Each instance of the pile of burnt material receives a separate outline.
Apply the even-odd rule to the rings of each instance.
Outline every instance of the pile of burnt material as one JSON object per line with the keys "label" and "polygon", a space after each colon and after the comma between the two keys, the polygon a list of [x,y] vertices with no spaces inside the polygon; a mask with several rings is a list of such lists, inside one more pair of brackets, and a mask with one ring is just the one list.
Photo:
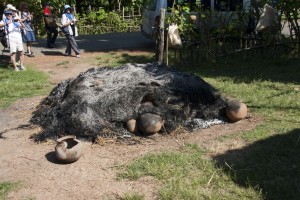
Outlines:
{"label": "pile of burnt material", "polygon": [[[80,138],[86,138],[92,140],[98,137],[104,137],[129,136],[135,134],[146,135],[144,134],[163,133],[169,133],[179,127],[185,127],[189,130],[206,127],[211,124],[223,122],[225,111],[226,102],[213,87],[197,76],[178,71],[172,68],[154,63],[148,64],[127,64],[116,68],[106,67],[97,69],[93,68],[88,70],[72,80],[66,80],[60,83],[41,103],[31,120],[32,124],[39,124],[44,130],[35,138],[42,140],[49,138],[55,138],[65,135],[75,135]],[[133,128],[126,127],[133,121]]]}

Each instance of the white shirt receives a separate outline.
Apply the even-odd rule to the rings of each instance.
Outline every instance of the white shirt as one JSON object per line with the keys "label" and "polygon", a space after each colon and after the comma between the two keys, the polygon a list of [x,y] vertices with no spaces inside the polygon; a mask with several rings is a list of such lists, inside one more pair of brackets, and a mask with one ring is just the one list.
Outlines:
{"label": "white shirt", "polygon": [[[22,37],[21,30],[20,26],[21,27],[20,23],[17,22],[17,23],[19,26],[20,27],[16,26],[15,25],[12,21],[12,23],[9,23],[5,25],[6,36],[7,38],[8,39],[17,43],[22,43]],[[1,23],[5,23],[5,19],[4,21],[1,21]]]}
{"label": "white shirt", "polygon": [[[61,24],[63,25],[70,22],[70,19],[64,14],[63,13],[61,20]],[[75,32],[73,35],[73,31],[70,25],[69,24],[68,29],[70,34],[75,36],[79,36],[78,35],[77,27],[75,25]],[[75,16],[74,19],[76,22]]]}

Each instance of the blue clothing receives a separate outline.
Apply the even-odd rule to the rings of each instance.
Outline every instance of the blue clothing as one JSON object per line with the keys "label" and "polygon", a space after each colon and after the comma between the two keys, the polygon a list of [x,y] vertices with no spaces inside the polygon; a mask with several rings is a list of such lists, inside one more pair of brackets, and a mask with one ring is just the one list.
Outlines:
{"label": "blue clothing", "polygon": [[28,12],[21,12],[21,17],[22,19],[26,19],[23,23],[25,26],[25,34],[23,34],[23,42],[34,42],[35,40],[35,36],[34,31],[32,25],[32,19],[30,17],[30,13]]}
{"label": "blue clothing", "polygon": [[34,42],[35,40],[35,35],[33,31],[26,31],[26,32],[23,36],[23,42],[25,43],[30,42]]}
{"label": "blue clothing", "polygon": [[28,12],[22,12],[21,15],[22,20],[23,19],[27,18],[23,23],[25,26],[25,30],[28,31],[33,31],[32,24],[32,20],[30,19],[28,19],[28,17],[30,13]]}
{"label": "blue clothing", "polygon": [[65,14],[70,21],[74,19],[74,15],[70,13],[65,13]]}

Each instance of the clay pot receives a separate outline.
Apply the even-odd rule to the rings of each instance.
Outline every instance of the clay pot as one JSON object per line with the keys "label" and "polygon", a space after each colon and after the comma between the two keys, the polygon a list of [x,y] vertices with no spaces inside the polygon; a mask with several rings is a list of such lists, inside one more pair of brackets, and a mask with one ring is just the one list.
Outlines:
{"label": "clay pot", "polygon": [[247,116],[247,108],[246,104],[233,100],[231,100],[227,102],[227,105],[225,109],[226,114],[230,121],[231,122],[236,122],[243,119]]}
{"label": "clay pot", "polygon": [[138,132],[138,128],[136,122],[136,120],[135,119],[132,119],[128,120],[126,124],[127,126],[128,131],[132,133],[137,133]]}
{"label": "clay pot", "polygon": [[151,135],[157,133],[162,127],[164,123],[161,117],[158,115],[150,113],[146,113],[142,115],[141,116],[138,121],[138,127],[141,132],[146,135]]}
{"label": "clay pot", "polygon": [[83,146],[81,142],[82,141],[77,140],[76,137],[76,136],[69,135],[71,136],[65,136],[61,138],[57,139],[57,143],[58,143],[55,148],[55,151],[57,159],[63,162],[69,163],[77,161],[81,156],[83,152]]}

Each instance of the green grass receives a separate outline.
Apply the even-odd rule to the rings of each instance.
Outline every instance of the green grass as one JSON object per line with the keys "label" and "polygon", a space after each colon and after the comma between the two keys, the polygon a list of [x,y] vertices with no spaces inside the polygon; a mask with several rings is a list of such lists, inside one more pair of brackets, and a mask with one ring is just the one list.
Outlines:
{"label": "green grass", "polygon": [[110,52],[106,54],[102,54],[96,57],[97,61],[98,61],[99,65],[112,66],[119,66],[128,63],[141,63],[154,62],[155,60],[153,53],[144,53],[139,55],[135,55],[128,53]]}
{"label": "green grass", "polygon": [[161,154],[148,155],[129,164],[120,174],[120,178],[138,179],[143,176],[152,176],[162,183],[163,187],[159,190],[159,199],[276,199],[280,200],[285,199],[293,200],[299,199],[300,193],[300,87],[300,59],[262,59],[257,58],[253,60],[227,60],[221,63],[209,64],[202,64],[197,66],[179,67],[182,70],[196,74],[215,87],[225,96],[245,102],[251,113],[262,118],[262,123],[252,130],[226,136],[217,139],[219,143],[243,139],[249,145],[241,149],[230,150],[214,157],[208,157],[212,152],[193,146],[184,148],[177,152],[165,152]]}
{"label": "green grass", "polygon": [[233,199],[244,198],[248,196],[256,199],[261,198],[261,193],[251,186],[246,188],[242,188],[236,185],[232,180],[231,176],[224,174],[221,169],[216,168],[214,162],[206,156],[204,151],[196,145],[188,145],[183,147],[177,152],[164,152],[160,154],[150,154],[130,164],[124,172],[119,174],[119,178],[126,178],[135,180],[142,176],[153,176],[164,183],[164,185],[159,192],[159,199]]}
{"label": "green grass", "polygon": [[19,184],[20,183],[4,182],[0,182],[0,200],[5,200],[9,192],[15,189]]}
{"label": "green grass", "polygon": [[48,76],[44,73],[32,70],[30,68],[25,71],[16,72],[10,69],[4,68],[0,68],[0,108],[6,107],[10,105],[15,101],[21,98],[47,94],[51,88],[50,84],[48,81]]}
{"label": "green grass", "polygon": [[69,61],[64,61],[57,63],[56,66],[63,66],[69,64]]}
{"label": "green grass", "polygon": [[240,62],[232,61],[226,64],[211,66],[204,66],[196,70],[193,69],[195,73],[214,86],[223,94],[242,101],[247,104],[250,111],[263,117],[265,122],[256,129],[246,133],[242,133],[238,136],[251,141],[258,140],[276,134],[286,133],[300,127],[299,126],[300,122],[300,84],[300,59],[275,59],[273,60],[251,60],[244,62]]}
{"label": "green grass", "polygon": [[123,200],[144,200],[144,196],[142,195],[140,195],[135,193],[133,194],[127,193],[122,197],[120,198]]}

